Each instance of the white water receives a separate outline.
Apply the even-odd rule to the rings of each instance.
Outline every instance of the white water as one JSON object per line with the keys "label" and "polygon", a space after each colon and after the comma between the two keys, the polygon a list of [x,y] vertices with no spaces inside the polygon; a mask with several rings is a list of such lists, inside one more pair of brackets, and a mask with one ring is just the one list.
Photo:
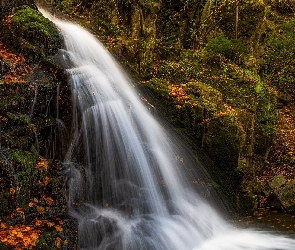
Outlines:
{"label": "white water", "polygon": [[73,109],[73,139],[66,158],[65,169],[69,192],[69,208],[71,215],[78,219],[79,227],[79,249],[154,250],[192,250],[295,250],[295,240],[286,237],[246,230],[239,230],[230,225],[190,187],[190,182],[181,174],[186,171],[182,160],[176,159],[177,152],[173,149],[168,135],[147,110],[129,82],[107,51],[93,36],[79,26],[52,18],[46,12],[42,11],[44,15],[52,20],[60,30],[65,40],[65,50],[60,50],[58,58],[66,69],[72,89]]}

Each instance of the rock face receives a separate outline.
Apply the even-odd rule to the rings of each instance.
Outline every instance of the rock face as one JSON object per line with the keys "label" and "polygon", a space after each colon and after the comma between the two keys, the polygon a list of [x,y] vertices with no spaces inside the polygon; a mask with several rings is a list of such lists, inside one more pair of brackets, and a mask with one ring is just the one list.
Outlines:
{"label": "rock face", "polygon": [[[74,249],[76,240],[75,232],[77,227],[73,221],[64,221],[66,214],[66,206],[64,181],[61,172],[62,166],[61,161],[66,147],[63,143],[62,136],[66,136],[66,128],[71,118],[70,94],[62,69],[55,65],[51,58],[61,45],[61,40],[57,31],[51,22],[43,17],[32,2],[14,1],[7,3],[2,2],[6,13],[1,13],[0,38],[0,62],[2,66],[0,77],[0,201],[1,227],[2,231],[17,230],[27,237],[10,239],[8,236],[0,240],[8,246],[36,247],[33,249]],[[34,241],[31,237],[36,237]]]}

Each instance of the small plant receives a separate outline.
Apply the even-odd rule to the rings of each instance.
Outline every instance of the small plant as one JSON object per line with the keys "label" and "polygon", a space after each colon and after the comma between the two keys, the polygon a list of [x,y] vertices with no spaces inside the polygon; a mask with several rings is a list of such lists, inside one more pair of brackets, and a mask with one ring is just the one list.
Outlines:
{"label": "small plant", "polygon": [[215,56],[216,54],[220,54],[222,55],[228,59],[238,62],[240,57],[244,54],[245,50],[241,40],[235,40],[233,41],[228,39],[222,34],[221,34],[216,37],[209,40],[205,47],[205,51],[209,52],[209,56]]}

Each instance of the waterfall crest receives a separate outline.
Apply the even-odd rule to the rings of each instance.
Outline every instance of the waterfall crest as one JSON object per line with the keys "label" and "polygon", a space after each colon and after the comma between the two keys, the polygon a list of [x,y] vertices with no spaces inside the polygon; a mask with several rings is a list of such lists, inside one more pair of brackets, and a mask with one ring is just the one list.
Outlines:
{"label": "waterfall crest", "polygon": [[115,61],[101,44],[87,31],[76,25],[58,20],[41,10],[43,14],[54,22],[64,37],[65,49],[59,51],[58,58],[66,70],[72,91],[73,109],[73,137],[66,157],[64,166],[69,192],[68,201],[70,214],[79,221],[79,249],[153,250],[192,250],[295,250],[295,241],[286,237],[245,230],[239,230],[230,225],[198,194],[192,188],[183,173],[185,167],[183,161],[179,159],[168,135],[163,128],[153,117],[142,103],[138,95]]}

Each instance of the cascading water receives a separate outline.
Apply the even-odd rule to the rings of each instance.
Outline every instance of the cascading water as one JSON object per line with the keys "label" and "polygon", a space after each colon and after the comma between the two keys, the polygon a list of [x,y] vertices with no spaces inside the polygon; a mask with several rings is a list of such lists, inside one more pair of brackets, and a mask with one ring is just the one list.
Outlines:
{"label": "cascading water", "polygon": [[295,240],[280,236],[246,230],[239,230],[226,223],[216,211],[189,187],[190,183],[182,174],[184,166],[181,160],[177,160],[175,151],[172,147],[169,137],[144,106],[132,86],[104,47],[90,34],[79,26],[55,19],[41,10],[45,16],[52,20],[60,30],[64,38],[66,50],[60,50],[58,57],[68,73],[72,91],[74,116],[73,139],[65,160],[65,171],[67,178],[69,195],[68,200],[70,214],[79,220],[79,249],[151,250],[155,249],[180,250],[192,249],[199,250],[295,250]]}

